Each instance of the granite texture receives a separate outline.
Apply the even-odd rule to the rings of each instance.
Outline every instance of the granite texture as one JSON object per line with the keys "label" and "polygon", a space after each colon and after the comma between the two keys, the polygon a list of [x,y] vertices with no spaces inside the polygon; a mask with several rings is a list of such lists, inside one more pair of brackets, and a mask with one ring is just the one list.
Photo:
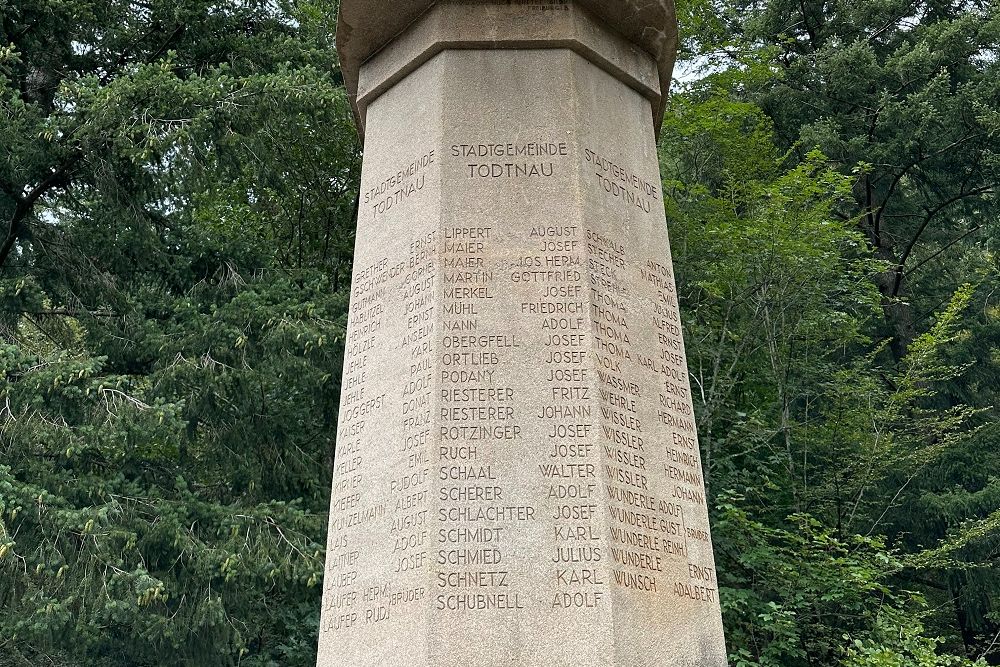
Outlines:
{"label": "granite texture", "polygon": [[[632,60],[633,76],[571,48],[446,48],[407,68],[428,42],[402,36],[366,63],[359,79],[384,87],[370,101],[333,490],[318,665],[322,667],[724,667],[726,656],[707,509],[661,191],[650,94],[639,89],[644,58]],[[545,24],[554,40],[580,33],[572,4],[539,2],[497,8],[463,8],[493,18],[506,11],[511,33],[523,36],[531,23]],[[622,31],[602,30],[591,12],[592,52],[623,58]],[[497,22],[484,20],[484,41],[510,39]],[[408,33],[440,34],[417,24]]]}
{"label": "granite texture", "polygon": [[[461,49],[569,49],[625,83],[650,100],[652,109],[659,109],[663,105],[657,62],[645,51],[626,39],[608,31],[591,13],[572,3],[567,3],[558,11],[546,11],[543,21],[520,5],[498,4],[488,5],[444,4],[435,5],[407,30],[396,38],[391,46],[380,51],[366,61],[359,78],[355,106],[362,117],[370,103],[441,51]],[[653,117],[653,122],[658,125],[661,119]]]}
{"label": "granite texture", "polygon": [[[654,60],[663,97],[653,104],[654,127],[658,129],[664,114],[666,93],[669,89],[675,60],[678,40],[675,8],[672,0],[483,0],[399,0],[388,2],[384,0],[342,0],[336,38],[341,67],[360,131],[363,135],[367,122],[366,105],[358,105],[358,91],[361,68],[369,59],[409,30],[432,10],[452,6],[480,8],[500,7],[552,9],[577,8],[590,14],[612,32],[644,51]],[[555,40],[566,38],[565,34],[554,33],[550,36]],[[491,27],[484,21],[481,25],[486,32]],[[556,42],[553,48],[562,48]]]}

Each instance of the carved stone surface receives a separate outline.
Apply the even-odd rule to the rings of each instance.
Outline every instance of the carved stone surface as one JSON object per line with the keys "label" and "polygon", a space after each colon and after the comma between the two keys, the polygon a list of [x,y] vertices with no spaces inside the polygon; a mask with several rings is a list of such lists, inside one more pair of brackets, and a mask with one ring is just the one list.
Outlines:
{"label": "carved stone surface", "polygon": [[[543,12],[583,10],[602,23],[604,33],[616,33],[652,57],[662,92],[669,89],[676,53],[678,36],[673,0],[485,0],[408,0],[396,2],[381,0],[344,0],[341,4],[337,35],[337,47],[346,84],[362,134],[366,126],[366,104],[358,100],[359,76],[370,58],[416,25],[426,21],[428,13],[451,7],[479,9],[479,19],[470,19],[479,27],[480,35],[448,33],[449,48],[462,48],[463,40],[468,42],[467,48],[479,47],[483,41],[494,39],[493,48],[502,47],[504,41],[515,44],[508,25],[498,22],[482,11],[499,11],[512,6],[529,10],[518,13],[530,15],[532,9]],[[569,37],[565,30],[549,24],[556,17],[550,15],[543,21],[534,21],[538,48],[560,47],[559,41]],[[665,98],[653,104],[654,123],[657,129],[663,118]]]}
{"label": "carved stone surface", "polygon": [[[568,2],[451,3],[431,10],[367,62],[356,78],[368,124],[335,472],[319,660],[320,667],[566,666],[723,667],[726,659],[703,481],[668,243],[652,115],[660,96],[659,67],[647,44],[612,25],[630,3],[606,3],[602,14]],[[388,17],[404,3],[343,0],[343,12],[357,34],[371,17]],[[673,34],[668,24],[650,21],[648,34]],[[673,16],[663,3],[645,3],[648,11]],[[463,46],[446,46],[450,27]],[[399,21],[414,20],[401,8]]]}

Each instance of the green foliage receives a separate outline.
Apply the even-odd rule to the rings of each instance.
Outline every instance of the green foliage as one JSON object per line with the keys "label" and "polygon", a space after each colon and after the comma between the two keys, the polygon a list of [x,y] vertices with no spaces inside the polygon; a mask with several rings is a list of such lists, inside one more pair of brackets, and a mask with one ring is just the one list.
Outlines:
{"label": "green foliage", "polygon": [[0,665],[313,665],[350,268],[353,212],[359,169],[357,141],[330,39],[336,3],[317,1],[220,4],[201,0],[139,2],[47,1],[0,4],[0,102],[0,217],[9,222],[0,260]]}
{"label": "green foliage", "polygon": [[[692,55],[709,73],[676,92],[661,134],[661,161],[706,478],[720,505],[713,521],[732,664],[791,665],[930,665],[998,663],[998,492],[996,313],[991,301],[998,278],[988,222],[996,217],[992,156],[998,147],[989,109],[995,109],[995,11],[972,3],[950,10],[921,3],[772,2],[725,4],[710,30],[696,20],[691,39],[706,50]],[[679,12],[704,11],[707,5],[683,2]]]}
{"label": "green foliage", "polygon": [[[158,318],[132,330],[131,351],[116,350],[119,360],[57,351],[42,356],[8,344],[0,350],[6,377],[0,376],[0,419],[4,424],[0,478],[0,567],[5,585],[0,592],[0,637],[7,637],[6,653],[30,665],[41,658],[32,650],[37,646],[84,662],[91,656],[117,655],[128,664],[161,664],[165,654],[178,664],[227,664],[242,653],[244,664],[270,664],[282,654],[289,630],[318,619],[315,607],[304,603],[319,595],[334,413],[335,382],[346,299],[317,275],[303,287],[280,275],[245,284],[234,274],[164,304]],[[151,368],[141,374],[114,371],[146,354],[156,355]]]}
{"label": "green foliage", "polygon": [[998,215],[997,188],[1000,184],[1000,165],[996,144],[1000,103],[1000,81],[996,51],[1000,43],[1000,14],[995,3],[959,0],[941,2],[888,0],[839,3],[778,0],[765,3],[739,3],[748,8],[738,39],[751,64],[758,50],[749,45],[766,44],[773,56],[771,77],[757,80],[753,97],[774,121],[780,145],[802,158],[817,147],[845,172],[856,170],[852,205],[841,210],[844,216],[855,216],[875,255],[888,263],[877,279],[886,313],[884,333],[894,338],[892,348],[898,360],[918,330],[920,321],[964,280],[950,269],[953,263],[966,262],[969,269],[990,270],[991,256],[983,253],[994,233],[987,223]]}
{"label": "green foliage", "polygon": [[893,613],[886,613],[884,617],[880,617],[873,637],[866,639],[853,639],[847,653],[846,667],[985,667],[986,663],[982,660],[974,662],[958,656],[940,654],[938,648],[942,641],[938,638],[928,637],[924,626],[903,614]]}
{"label": "green foliage", "polygon": [[[923,597],[893,585],[892,579],[903,567],[902,561],[879,539],[855,535],[842,539],[814,518],[804,515],[789,515],[787,527],[771,527],[753,520],[740,508],[741,498],[727,498],[718,509],[715,533],[718,540],[733,550],[731,569],[724,572],[723,591],[729,643],[737,648],[730,660],[734,667],[807,665],[814,664],[874,667],[878,665],[916,666],[973,665],[970,660],[937,653],[938,640],[926,635],[920,620],[928,613]],[[748,577],[754,586],[746,587]]]}

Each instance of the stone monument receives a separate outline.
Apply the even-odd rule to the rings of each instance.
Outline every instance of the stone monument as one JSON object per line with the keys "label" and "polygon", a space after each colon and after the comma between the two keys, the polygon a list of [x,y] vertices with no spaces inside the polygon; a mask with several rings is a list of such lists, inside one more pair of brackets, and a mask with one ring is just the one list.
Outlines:
{"label": "stone monument", "polygon": [[342,0],[337,47],[365,146],[352,295],[338,433],[318,665],[325,667],[403,666],[408,667],[724,667],[726,658],[714,561],[659,175],[655,130],[661,121],[677,43],[672,0]]}

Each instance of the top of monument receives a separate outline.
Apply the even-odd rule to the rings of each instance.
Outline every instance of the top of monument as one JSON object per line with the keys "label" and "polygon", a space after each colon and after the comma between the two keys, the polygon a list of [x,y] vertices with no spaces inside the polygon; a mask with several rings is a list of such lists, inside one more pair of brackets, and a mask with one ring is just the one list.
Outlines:
{"label": "top of monument", "polygon": [[[453,4],[468,5],[496,5],[529,4],[512,0],[341,0],[336,41],[341,66],[351,103],[362,132],[364,124],[357,102],[361,66],[404,32],[435,6]],[[536,5],[575,5],[581,7],[621,36],[639,47],[656,61],[661,93],[659,108],[654,109],[654,117],[658,125],[662,120],[675,60],[678,40],[674,0],[537,0]]]}

